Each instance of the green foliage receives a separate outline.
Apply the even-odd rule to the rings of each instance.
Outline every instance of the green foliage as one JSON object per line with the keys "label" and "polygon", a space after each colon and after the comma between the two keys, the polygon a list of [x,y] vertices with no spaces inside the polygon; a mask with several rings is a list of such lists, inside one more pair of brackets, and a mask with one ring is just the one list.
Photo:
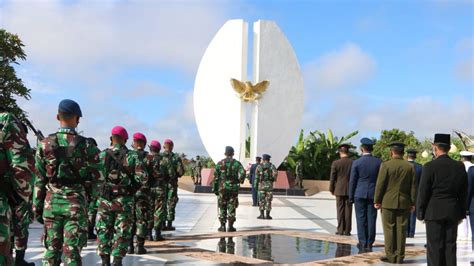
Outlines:
{"label": "green foliage", "polygon": [[248,122],[247,125],[247,136],[248,136],[245,141],[245,156],[246,158],[250,158],[251,141],[250,132],[251,134],[250,130],[250,126]]}
{"label": "green foliage", "polygon": [[26,119],[26,114],[17,104],[16,97],[20,97],[29,100],[30,98],[30,89],[25,87],[21,79],[17,77],[16,72],[13,65],[18,63],[19,60],[26,60],[26,55],[23,49],[23,44],[17,35],[10,33],[3,29],[0,29],[0,88],[1,92],[0,97],[0,106],[13,113],[22,120]]}
{"label": "green foliage", "polygon": [[402,130],[396,129],[390,130],[382,130],[380,139],[375,143],[374,148],[373,155],[378,157],[385,161],[390,160],[390,149],[389,144],[394,141],[399,141],[405,144],[407,148],[414,148],[421,152],[421,144],[419,140],[415,137],[413,131],[408,132],[408,133]]}
{"label": "green foliage", "polygon": [[319,131],[310,132],[308,136],[304,137],[304,131],[301,129],[297,144],[291,148],[289,154],[284,163],[287,170],[295,172],[296,164],[298,160],[303,160],[303,175],[305,179],[325,180],[329,179],[330,169],[332,162],[338,158],[337,151],[338,146],[343,143],[346,143],[349,139],[358,134],[357,130],[343,137],[339,138],[333,135],[332,131],[328,129],[326,134]]}

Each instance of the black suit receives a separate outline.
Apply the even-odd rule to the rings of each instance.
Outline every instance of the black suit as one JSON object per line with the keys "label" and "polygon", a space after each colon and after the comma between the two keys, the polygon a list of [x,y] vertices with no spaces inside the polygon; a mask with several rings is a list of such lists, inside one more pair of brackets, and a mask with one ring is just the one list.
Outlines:
{"label": "black suit", "polygon": [[458,222],[464,218],[466,213],[467,183],[467,176],[464,165],[460,162],[453,160],[447,155],[443,155],[428,163],[423,167],[416,206],[417,212],[417,218],[425,221],[426,225],[427,243],[427,253],[428,265],[456,265],[456,243]]}

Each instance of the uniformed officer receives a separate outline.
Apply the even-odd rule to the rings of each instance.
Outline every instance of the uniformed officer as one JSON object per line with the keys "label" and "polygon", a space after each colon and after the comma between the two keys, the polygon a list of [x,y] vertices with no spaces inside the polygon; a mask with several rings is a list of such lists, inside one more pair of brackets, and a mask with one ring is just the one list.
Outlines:
{"label": "uniformed officer", "polygon": [[355,208],[357,227],[358,238],[359,242],[357,246],[361,252],[366,251],[371,251],[376,235],[376,225],[377,211],[374,207],[373,199],[374,199],[375,186],[380,165],[382,161],[371,154],[375,142],[368,138],[360,139],[362,156],[353,162],[351,169],[349,185],[349,200],[355,204]]}
{"label": "uniformed officer", "polygon": [[[407,161],[412,164],[415,168],[416,178],[416,184],[418,190],[422,172],[422,165],[416,162],[416,158],[417,150],[415,149],[407,149]],[[415,234],[416,222],[416,212],[411,212],[409,219],[407,230],[407,237],[412,238],[413,238]]]}
{"label": "uniformed officer", "polygon": [[201,159],[199,155],[197,155],[196,158],[196,163],[194,168],[194,172],[196,180],[195,185],[201,185],[202,183],[202,178],[201,174],[202,170],[202,163]]}
{"label": "uniformed officer", "polygon": [[427,238],[427,255],[428,265],[456,265],[457,261],[456,254],[456,244],[458,224],[466,215],[466,205],[468,181],[466,172],[463,164],[450,158],[448,154],[451,142],[449,134],[435,134],[433,146],[434,160],[424,165],[417,198],[416,210],[418,219],[425,221]]}
{"label": "uniformed officer", "polygon": [[259,156],[258,155],[255,159],[255,163],[251,165],[249,172],[248,178],[251,185],[252,201],[252,206],[258,206],[258,184],[255,183],[255,177],[256,169],[259,164],[261,164],[261,159],[263,159]]}
{"label": "uniformed officer", "polygon": [[238,206],[238,191],[241,183],[243,183],[245,179],[245,170],[240,162],[233,158],[234,154],[234,149],[228,145],[225,149],[225,154],[226,158],[217,163],[215,167],[214,178],[212,186],[212,190],[218,197],[218,202],[219,218],[221,226],[217,230],[221,232],[226,232],[226,221],[228,221],[228,225],[227,232],[233,232],[237,230],[233,226],[236,219],[236,210]]}
{"label": "uniformed officer", "polygon": [[65,265],[81,265],[81,251],[87,242],[87,231],[88,227],[86,190],[85,183],[91,180],[96,184],[102,181],[99,163],[99,150],[93,141],[77,134],[76,129],[82,116],[81,108],[74,100],[65,99],[60,102],[57,115],[60,125],[58,132],[50,135],[39,143],[36,154],[36,166],[38,175],[35,182],[34,203],[33,208],[37,218],[44,221],[45,234],[44,244],[46,249],[43,259],[43,265],[60,265],[63,253]]}
{"label": "uniformed officer", "polygon": [[349,152],[350,144],[342,144],[338,147],[338,151],[340,158],[332,163],[331,167],[330,180],[330,187],[329,189],[332,195],[336,196],[337,218],[338,223],[336,235],[350,235],[351,230],[352,218],[352,204],[349,200],[348,192],[350,173],[351,168],[353,160],[349,156]]}
{"label": "uniformed officer", "polygon": [[374,199],[374,208],[381,209],[382,221],[384,232],[384,236],[386,257],[382,257],[382,261],[393,263],[403,263],[405,256],[405,248],[408,220],[410,211],[415,211],[416,183],[416,175],[414,166],[403,159],[404,151],[404,144],[400,142],[392,142],[390,145],[391,157],[392,159],[381,164],[377,180]]}
{"label": "uniformed officer", "polygon": [[273,184],[277,178],[278,172],[275,166],[270,162],[271,156],[268,154],[263,154],[262,156],[263,162],[257,166],[256,173],[256,177],[255,181],[258,185],[258,192],[259,204],[260,216],[256,217],[259,219],[273,219],[270,215],[271,209],[272,209],[271,204],[273,197]]}

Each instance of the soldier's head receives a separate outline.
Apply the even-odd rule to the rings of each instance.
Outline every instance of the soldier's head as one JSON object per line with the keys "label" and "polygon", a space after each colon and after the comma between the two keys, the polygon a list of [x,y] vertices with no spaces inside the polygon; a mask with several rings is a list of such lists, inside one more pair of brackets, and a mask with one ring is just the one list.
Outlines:
{"label": "soldier's head", "polygon": [[234,151],[233,147],[229,146],[226,146],[225,149],[225,153],[223,154],[227,157],[233,157],[234,155]]}
{"label": "soldier's head", "polygon": [[407,149],[407,159],[410,160],[415,160],[416,158],[417,150],[415,149]]}
{"label": "soldier's head", "polygon": [[82,116],[82,112],[78,103],[72,100],[68,99],[64,99],[59,103],[58,108],[57,120],[60,122],[60,126],[62,127],[75,128],[78,126],[80,119]]}
{"label": "soldier's head", "polygon": [[261,163],[262,159],[260,156],[257,156],[255,159],[256,163],[259,164]]}
{"label": "soldier's head", "polygon": [[128,138],[128,133],[124,127],[120,126],[116,126],[112,129],[111,134],[111,140],[112,144],[118,144],[123,145],[127,142]]}
{"label": "soldier's head", "polygon": [[349,153],[350,145],[345,143],[338,146],[338,152],[341,158],[342,157],[347,157]]}
{"label": "soldier's head", "polygon": [[159,153],[161,150],[161,146],[160,142],[156,140],[152,140],[150,144],[150,151],[157,153]]}
{"label": "soldier's head", "polygon": [[461,151],[460,154],[461,155],[461,159],[462,161],[471,162],[474,155],[474,153],[469,151]]}
{"label": "soldier's head", "polygon": [[174,144],[172,140],[170,139],[166,139],[164,142],[164,150],[168,152],[172,152],[174,147]]}
{"label": "soldier's head", "polygon": [[446,154],[449,152],[450,148],[450,143],[451,145],[450,139],[450,135],[448,134],[443,134],[437,133],[439,134],[435,134],[434,141],[432,145],[433,149],[433,153],[435,157],[437,157],[441,155]]}
{"label": "soldier's head", "polygon": [[263,162],[269,162],[271,158],[272,157],[268,154],[263,154],[262,156]]}
{"label": "soldier's head", "polygon": [[405,144],[401,142],[395,141],[389,144],[391,155],[392,158],[398,158],[403,157],[404,153],[404,148]]}
{"label": "soldier's head", "polygon": [[372,140],[368,138],[363,138],[360,140],[361,144],[360,147],[362,152],[365,153],[371,153],[373,150],[373,145],[375,145],[375,142]]}
{"label": "soldier's head", "polygon": [[138,150],[144,150],[146,145],[147,140],[144,134],[143,134],[139,132],[135,132],[133,136],[133,142],[132,147]]}

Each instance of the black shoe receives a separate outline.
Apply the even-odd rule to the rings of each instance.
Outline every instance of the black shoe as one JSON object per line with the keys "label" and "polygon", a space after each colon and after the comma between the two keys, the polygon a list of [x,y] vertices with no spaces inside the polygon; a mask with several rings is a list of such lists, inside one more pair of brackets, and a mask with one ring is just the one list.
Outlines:
{"label": "black shoe", "polygon": [[218,229],[219,232],[226,232],[226,227],[225,222],[221,222],[221,225]]}
{"label": "black shoe", "polygon": [[[134,254],[135,252],[133,241],[133,239],[129,245],[128,251],[127,254]],[[114,260],[115,262],[115,257]]]}
{"label": "black shoe", "polygon": [[159,229],[155,229],[155,239],[153,240],[157,241],[161,241],[165,240],[162,235],[161,232],[161,230]]}
{"label": "black shoe", "polygon": [[342,235],[349,236],[351,236],[351,233],[347,232],[347,233],[340,234]]}
{"label": "black shoe", "polygon": [[110,255],[103,255],[101,256],[102,264],[100,265],[105,266],[111,266],[110,259]]}
{"label": "black shoe", "polygon": [[145,248],[144,249],[144,245],[145,239],[144,238],[138,237],[137,240],[137,247],[136,254],[142,255],[140,254],[146,254],[147,252]]}
{"label": "black shoe", "polygon": [[88,230],[88,239],[91,240],[95,240],[97,239],[97,235],[94,234],[94,227],[90,226]]}
{"label": "black shoe", "polygon": [[335,235],[342,235],[342,233],[336,232],[335,231]]}
{"label": "black shoe", "polygon": [[113,265],[116,266],[122,266],[122,257],[114,257]]}
{"label": "black shoe", "polygon": [[236,230],[233,226],[233,222],[229,222],[229,225],[227,229],[227,232],[235,232]]}
{"label": "black shoe", "polygon": [[270,211],[266,211],[266,215],[265,219],[272,219],[272,217],[270,215]]}
{"label": "black shoe", "polygon": [[15,258],[15,266],[35,266],[35,263],[31,262],[31,263],[24,260],[25,251],[16,251]]}
{"label": "black shoe", "polygon": [[379,259],[383,262],[386,262],[391,263],[387,257],[385,256],[383,256]]}
{"label": "black shoe", "polygon": [[264,211],[262,210],[260,210],[260,216],[257,217],[257,219],[265,219],[264,215]]}
{"label": "black shoe", "polygon": [[172,221],[168,221],[167,230],[172,231],[176,230],[174,229],[176,228],[172,226]]}

